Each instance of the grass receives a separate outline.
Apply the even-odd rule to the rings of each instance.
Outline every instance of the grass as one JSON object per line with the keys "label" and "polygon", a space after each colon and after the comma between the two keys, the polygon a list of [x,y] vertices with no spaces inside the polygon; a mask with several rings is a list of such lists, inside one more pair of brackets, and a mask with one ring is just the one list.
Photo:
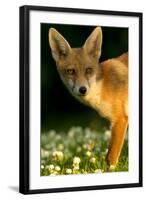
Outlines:
{"label": "grass", "polygon": [[[98,173],[103,173],[107,171],[107,166],[105,160],[106,155],[108,150],[107,148],[109,143],[109,140],[111,135],[111,131],[107,130],[103,132],[98,132],[89,128],[76,127],[72,127],[66,132],[56,132],[55,130],[51,130],[47,132],[41,134],[41,176],[46,176],[51,175],[51,176],[67,174],[75,174]],[[117,167],[114,171],[128,171],[128,142],[126,138],[122,151]]]}

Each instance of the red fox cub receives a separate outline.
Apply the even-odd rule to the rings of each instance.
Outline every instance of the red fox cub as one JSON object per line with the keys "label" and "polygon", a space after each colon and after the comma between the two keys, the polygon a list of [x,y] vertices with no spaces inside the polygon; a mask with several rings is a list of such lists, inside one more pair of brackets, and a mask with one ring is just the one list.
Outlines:
{"label": "red fox cub", "polygon": [[53,28],[50,28],[48,33],[49,41],[53,57],[56,63],[57,69],[63,82],[74,97],[75,96],[78,100],[91,107],[101,114],[104,117],[109,119],[111,123],[112,130],[112,134],[110,143],[109,148],[106,159],[110,170],[113,170],[118,162],[127,129],[128,123],[128,53],[125,53],[120,56],[119,57],[107,60],[99,64],[99,59],[101,54],[102,38],[102,32],[101,27],[96,27],[91,34],[87,39],[84,44],[81,48],[71,48],[69,44],[65,39],[58,31]]}

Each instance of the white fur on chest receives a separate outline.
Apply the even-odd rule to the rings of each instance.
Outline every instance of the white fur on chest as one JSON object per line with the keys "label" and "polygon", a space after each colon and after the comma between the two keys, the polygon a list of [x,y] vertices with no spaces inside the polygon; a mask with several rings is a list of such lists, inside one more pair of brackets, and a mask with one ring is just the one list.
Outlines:
{"label": "white fur on chest", "polygon": [[84,97],[82,99],[83,102],[89,106],[93,108],[97,111],[104,117],[108,118],[109,120],[111,117],[112,113],[111,104],[110,106],[109,102],[105,101],[102,97],[102,81],[97,82],[99,83],[94,83],[90,89],[88,94]]}

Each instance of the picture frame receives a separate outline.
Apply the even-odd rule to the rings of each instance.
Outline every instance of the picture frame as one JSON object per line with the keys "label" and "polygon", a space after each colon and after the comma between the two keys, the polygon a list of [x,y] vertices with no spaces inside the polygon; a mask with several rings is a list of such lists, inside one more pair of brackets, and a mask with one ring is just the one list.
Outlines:
{"label": "picture frame", "polygon": [[[45,193],[56,192],[79,191],[87,190],[110,189],[134,187],[142,187],[142,13],[134,12],[114,11],[96,10],[55,7],[33,6],[22,6],[20,9],[20,18],[19,22],[20,34],[20,120],[19,143],[19,170],[19,189],[20,193],[25,194]],[[120,27],[125,27],[128,31],[128,41],[129,61],[130,65],[129,70],[129,87],[130,121],[129,131],[133,133],[134,137],[129,133],[129,144],[128,148],[129,160],[129,170],[126,172],[117,172],[101,174],[72,175],[52,176],[41,177],[40,174],[41,158],[40,154],[41,116],[41,63],[41,24],[54,24],[94,26]]]}

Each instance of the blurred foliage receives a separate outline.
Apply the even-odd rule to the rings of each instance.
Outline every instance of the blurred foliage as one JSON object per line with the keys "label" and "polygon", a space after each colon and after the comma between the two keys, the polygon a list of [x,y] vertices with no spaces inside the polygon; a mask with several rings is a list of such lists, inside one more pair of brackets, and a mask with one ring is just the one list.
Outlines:
{"label": "blurred foliage", "polygon": [[[109,124],[107,121],[99,117],[97,113],[93,110],[83,105],[71,96],[63,84],[57,72],[55,63],[52,57],[51,52],[48,41],[48,31],[50,27],[56,28],[66,39],[70,43],[71,47],[78,47],[82,46],[87,38],[95,27],[93,26],[64,25],[58,24],[41,24],[41,124],[42,130],[49,129],[62,130],[66,130],[73,125],[85,127],[89,126],[94,128],[99,127],[103,127]],[[118,56],[124,52],[128,51],[128,28],[102,27],[103,34],[103,38],[102,53],[100,60],[101,61],[114,57]]]}

